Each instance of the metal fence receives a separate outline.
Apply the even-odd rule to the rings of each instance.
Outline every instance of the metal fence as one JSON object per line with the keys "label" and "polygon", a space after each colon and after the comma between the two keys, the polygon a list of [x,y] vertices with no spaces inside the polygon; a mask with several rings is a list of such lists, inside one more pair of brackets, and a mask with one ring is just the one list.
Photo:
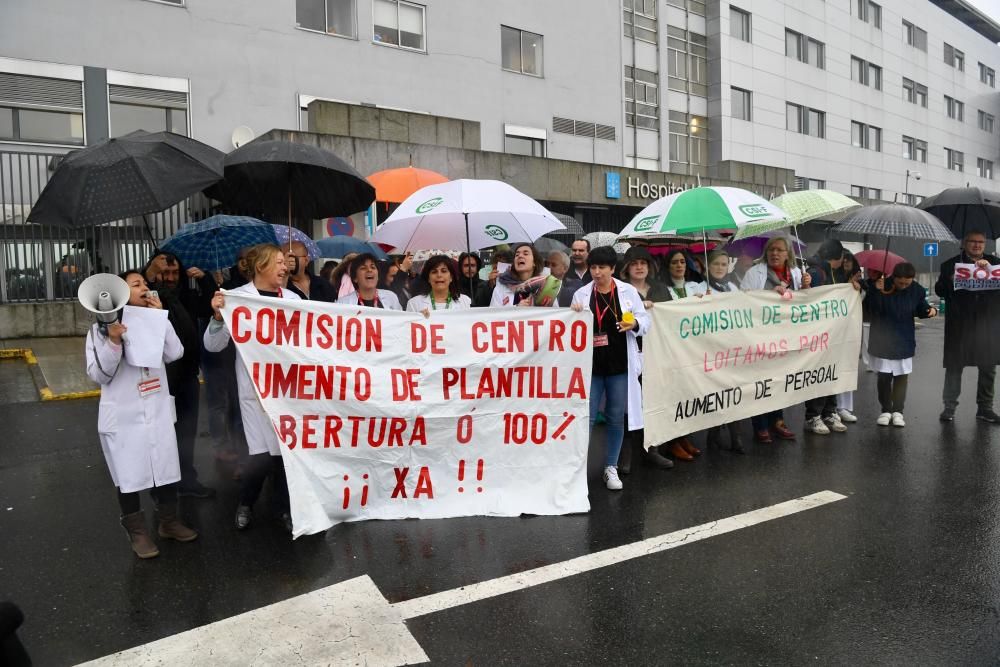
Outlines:
{"label": "metal fence", "polygon": [[0,303],[74,299],[80,282],[93,273],[106,272],[116,273],[144,266],[155,244],[170,236],[185,222],[202,219],[209,214],[209,201],[201,195],[182,202],[162,212],[138,218],[131,218],[98,225],[78,228],[25,222],[28,214],[64,154],[58,153],[0,151]]}

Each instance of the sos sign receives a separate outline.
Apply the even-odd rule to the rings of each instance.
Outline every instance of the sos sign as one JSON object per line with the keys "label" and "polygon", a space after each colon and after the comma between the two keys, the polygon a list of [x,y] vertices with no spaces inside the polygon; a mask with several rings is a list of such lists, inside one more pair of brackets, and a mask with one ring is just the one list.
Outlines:
{"label": "sos sign", "polygon": [[992,265],[985,267],[967,263],[955,265],[954,282],[955,289],[977,290],[992,289],[1000,289],[1000,265]]}

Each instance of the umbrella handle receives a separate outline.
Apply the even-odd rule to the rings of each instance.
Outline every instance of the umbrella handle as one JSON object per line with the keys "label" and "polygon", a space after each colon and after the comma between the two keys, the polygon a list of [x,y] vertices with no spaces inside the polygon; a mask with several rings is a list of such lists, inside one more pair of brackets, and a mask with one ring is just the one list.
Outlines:
{"label": "umbrella handle", "polygon": [[888,259],[889,249],[891,245],[891,236],[887,236],[887,244],[883,264],[882,274],[885,275]]}

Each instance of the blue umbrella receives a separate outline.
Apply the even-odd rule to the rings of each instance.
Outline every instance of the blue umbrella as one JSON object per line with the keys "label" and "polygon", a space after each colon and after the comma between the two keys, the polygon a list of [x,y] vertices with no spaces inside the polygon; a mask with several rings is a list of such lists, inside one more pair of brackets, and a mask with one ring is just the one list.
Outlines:
{"label": "blue umbrella", "polygon": [[291,229],[291,241],[296,242],[300,242],[306,247],[309,261],[312,261],[322,256],[320,249],[315,242],[304,232],[296,228],[291,228],[286,225],[279,225],[273,224],[273,226],[279,246],[287,249],[289,242],[289,229]]}
{"label": "blue umbrella", "polygon": [[249,246],[265,243],[278,243],[273,226],[254,218],[238,216],[216,215],[202,221],[185,224],[180,230],[162,244],[160,249],[175,254],[186,267],[197,267],[205,271],[213,271],[232,266],[236,263],[240,249]]}
{"label": "blue umbrella", "polygon": [[341,258],[350,253],[370,253],[380,260],[388,259],[388,255],[377,245],[373,243],[369,243],[351,236],[334,236],[321,239],[316,242],[322,257]]}

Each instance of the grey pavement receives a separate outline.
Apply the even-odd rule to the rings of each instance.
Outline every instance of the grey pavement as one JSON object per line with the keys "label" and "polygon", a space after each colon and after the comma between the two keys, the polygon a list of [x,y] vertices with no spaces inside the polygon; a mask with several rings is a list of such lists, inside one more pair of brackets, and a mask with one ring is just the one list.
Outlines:
{"label": "grey pavement", "polygon": [[84,354],[85,338],[77,336],[63,337],[11,339],[0,339],[0,348],[10,349],[14,348],[29,349],[33,351],[45,382],[54,395],[60,395],[97,390],[99,386],[87,377]]}
{"label": "grey pavement", "polygon": [[[0,405],[0,529],[0,597],[16,600],[28,616],[20,636],[39,665],[69,665],[166,637],[367,574],[390,602],[409,600],[668,533],[825,490],[848,496],[827,506],[517,592],[409,619],[405,624],[434,664],[898,664],[915,665],[996,664],[1000,652],[1000,533],[997,528],[1000,505],[1000,428],[974,420],[974,372],[966,373],[958,419],[952,424],[939,424],[942,322],[936,321],[918,331],[918,354],[910,384],[906,429],[878,428],[874,374],[863,374],[856,402],[861,422],[842,435],[802,436],[802,407],[785,411],[799,435],[798,442],[750,446],[745,457],[714,450],[669,472],[637,467],[619,494],[606,491],[598,479],[600,437],[591,445],[591,513],[574,516],[377,521],[340,525],[324,534],[291,541],[262,504],[255,527],[239,534],[232,525],[237,489],[229,468],[215,465],[207,440],[199,441],[198,463],[203,481],[220,489],[216,500],[185,500],[183,511],[202,536],[191,544],[161,544],[161,557],[140,563],[133,557],[118,523],[115,496],[96,438],[96,400]],[[250,664],[252,655],[206,656],[206,664]]]}

